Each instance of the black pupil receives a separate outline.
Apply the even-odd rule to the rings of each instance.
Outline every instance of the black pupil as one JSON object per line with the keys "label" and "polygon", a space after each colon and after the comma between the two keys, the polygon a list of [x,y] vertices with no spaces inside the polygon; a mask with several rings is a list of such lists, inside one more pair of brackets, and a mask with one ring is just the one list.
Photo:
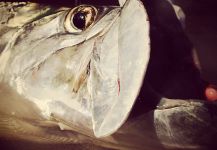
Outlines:
{"label": "black pupil", "polygon": [[86,16],[87,15],[83,12],[79,12],[75,14],[72,21],[73,21],[74,26],[77,28],[82,30],[85,29],[85,25],[86,21],[85,22]]}

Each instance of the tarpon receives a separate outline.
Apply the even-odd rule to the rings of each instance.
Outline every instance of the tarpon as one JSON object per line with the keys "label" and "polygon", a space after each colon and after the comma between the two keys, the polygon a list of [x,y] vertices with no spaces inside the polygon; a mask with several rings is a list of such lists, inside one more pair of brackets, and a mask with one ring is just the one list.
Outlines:
{"label": "tarpon", "polygon": [[[165,97],[161,97],[156,109],[142,115],[137,118],[125,123],[137,99],[143,84],[150,58],[151,43],[150,34],[150,21],[146,9],[140,0],[119,0],[119,6],[98,6],[87,4],[80,4],[73,7],[53,7],[43,4],[28,2],[0,2],[0,53],[0,79],[1,83],[0,130],[1,135],[40,142],[61,143],[92,143],[106,147],[120,149],[159,149],[164,147],[177,148],[198,148],[207,144],[195,141],[196,134],[211,126],[208,135],[216,138],[216,128],[210,111],[216,112],[216,106],[212,104],[207,104],[203,101],[191,100],[171,100]],[[153,127],[155,132],[144,131],[143,127],[148,130]],[[159,144],[153,145],[153,141],[159,141]],[[193,129],[198,124],[201,129]],[[150,125],[150,116],[154,117]],[[128,140],[129,136],[136,139]],[[191,125],[192,133],[188,131]],[[189,135],[191,139],[184,139]],[[184,125],[178,125],[181,121]],[[178,133],[184,129],[182,134]]]}

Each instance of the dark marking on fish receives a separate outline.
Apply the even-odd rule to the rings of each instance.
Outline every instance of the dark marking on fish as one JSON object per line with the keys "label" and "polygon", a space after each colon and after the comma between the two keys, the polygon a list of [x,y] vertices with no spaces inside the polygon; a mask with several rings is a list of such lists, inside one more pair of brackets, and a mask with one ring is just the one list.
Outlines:
{"label": "dark marking on fish", "polygon": [[117,79],[118,87],[118,95],[120,95],[120,78]]}

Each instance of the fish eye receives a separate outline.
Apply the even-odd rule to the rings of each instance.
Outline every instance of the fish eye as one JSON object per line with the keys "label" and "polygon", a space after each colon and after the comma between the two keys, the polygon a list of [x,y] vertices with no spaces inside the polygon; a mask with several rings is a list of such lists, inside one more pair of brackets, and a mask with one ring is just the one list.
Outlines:
{"label": "fish eye", "polygon": [[65,27],[66,30],[71,33],[79,33],[85,30],[91,26],[92,26],[95,21],[97,14],[97,9],[95,7],[91,6],[89,6],[81,5],[71,10],[67,15],[64,23]]}

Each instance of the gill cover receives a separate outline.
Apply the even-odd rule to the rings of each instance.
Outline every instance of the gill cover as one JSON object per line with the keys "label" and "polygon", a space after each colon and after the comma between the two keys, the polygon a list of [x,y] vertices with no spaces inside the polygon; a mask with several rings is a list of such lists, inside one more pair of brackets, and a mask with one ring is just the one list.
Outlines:
{"label": "gill cover", "polygon": [[100,137],[112,134],[123,124],[131,110],[139,92],[143,81],[149,58],[150,47],[149,42],[150,42],[149,35],[149,27],[148,16],[142,3],[137,0],[128,0],[124,4],[119,16],[108,32],[103,38],[103,42],[95,46],[97,47],[95,52],[99,56],[100,60],[95,56],[91,62],[91,79],[92,85],[96,85],[91,89],[94,89],[92,93],[92,119],[94,132],[95,136]]}

